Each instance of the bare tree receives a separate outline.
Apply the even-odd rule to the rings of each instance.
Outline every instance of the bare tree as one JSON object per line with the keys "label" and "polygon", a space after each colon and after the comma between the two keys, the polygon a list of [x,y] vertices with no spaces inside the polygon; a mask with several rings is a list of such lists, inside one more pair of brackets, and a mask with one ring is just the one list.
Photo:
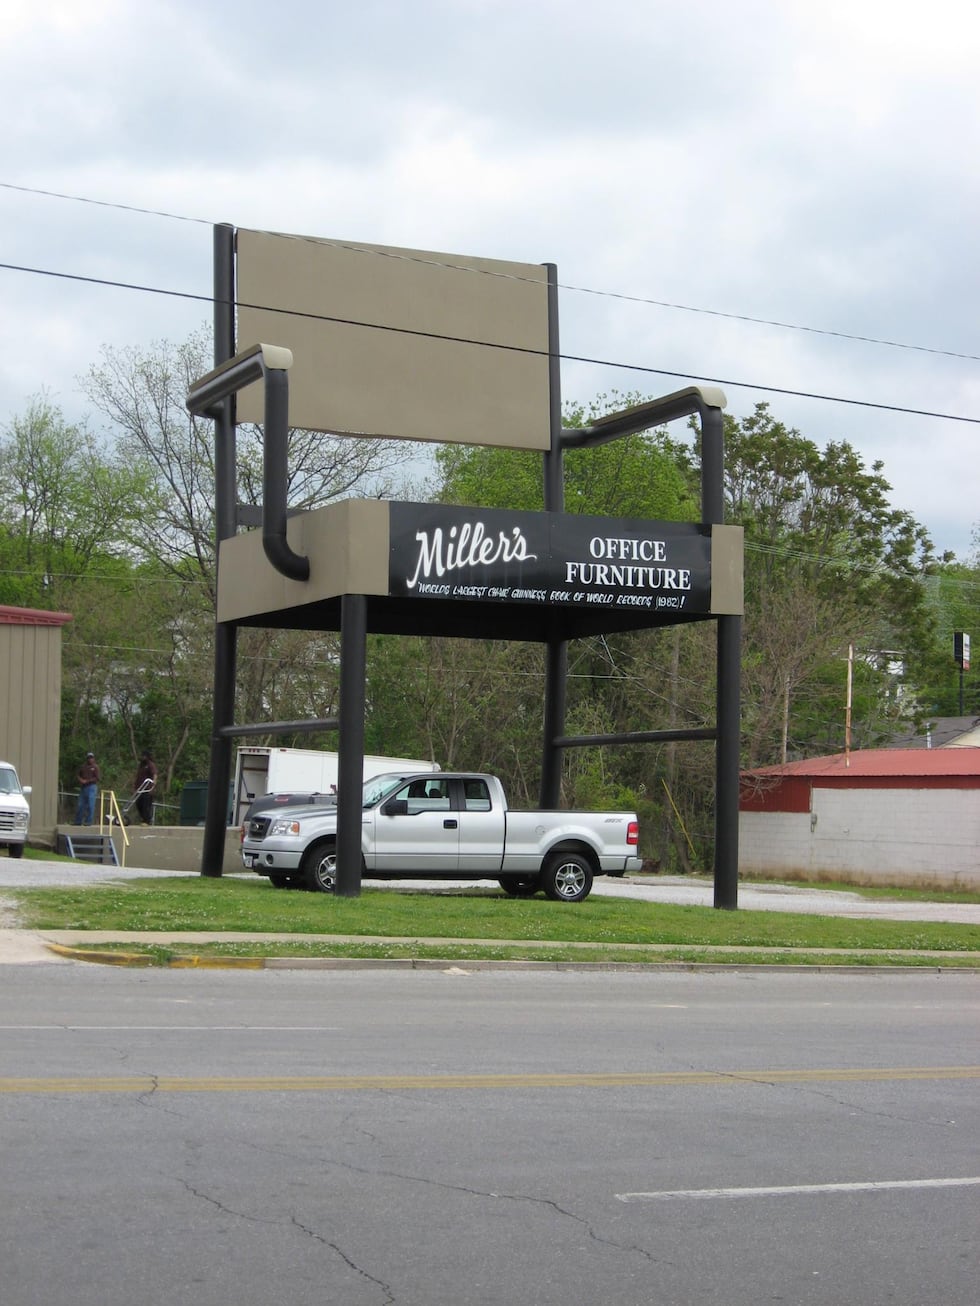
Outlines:
{"label": "bare tree", "polygon": [[[179,345],[160,341],[148,347],[103,348],[101,361],[83,377],[83,386],[94,407],[109,423],[107,435],[122,462],[142,470],[152,492],[145,496],[130,540],[134,554],[171,578],[175,606],[169,612],[157,607],[152,615],[162,639],[145,638],[144,644],[172,650],[155,668],[156,683],[173,698],[173,724],[181,724],[172,753],[190,747],[211,662],[211,635],[216,597],[215,534],[215,454],[212,422],[190,417],[184,404],[190,385],[213,366],[209,334],[204,328]],[[240,638],[238,698],[243,720],[286,719],[333,715],[336,710],[336,640],[331,634],[247,629]],[[397,470],[412,457],[413,447],[405,442],[366,440],[291,429],[289,436],[288,503],[295,509],[312,509],[356,493],[366,497],[388,497]],[[237,498],[245,506],[261,503],[263,434],[258,426],[241,426],[237,433]],[[122,671],[112,681],[116,710],[124,716],[134,691]]]}
{"label": "bare tree", "polygon": [[[103,348],[101,365],[92,367],[82,382],[89,399],[111,424],[119,451],[153,473],[158,492],[157,502],[142,523],[140,544],[147,555],[185,575],[189,562],[206,582],[212,607],[215,599],[214,535],[214,441],[211,421],[190,417],[184,405],[191,383],[211,368],[210,341],[203,330],[179,345],[159,341],[148,350]],[[391,492],[390,477],[412,454],[405,442],[367,440],[294,430],[289,433],[289,506],[308,510],[357,492],[365,496],[382,497]],[[261,500],[262,454],[260,427],[242,426],[238,436],[238,491],[241,502],[254,505]]]}

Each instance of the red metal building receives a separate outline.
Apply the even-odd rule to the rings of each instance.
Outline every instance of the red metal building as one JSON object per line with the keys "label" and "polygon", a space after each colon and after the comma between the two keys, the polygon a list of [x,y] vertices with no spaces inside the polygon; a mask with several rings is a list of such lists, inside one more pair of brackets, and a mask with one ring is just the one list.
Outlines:
{"label": "red metal building", "polygon": [[740,873],[778,877],[980,888],[980,747],[946,747],[935,749],[880,749],[837,754],[743,772],[740,789]]}

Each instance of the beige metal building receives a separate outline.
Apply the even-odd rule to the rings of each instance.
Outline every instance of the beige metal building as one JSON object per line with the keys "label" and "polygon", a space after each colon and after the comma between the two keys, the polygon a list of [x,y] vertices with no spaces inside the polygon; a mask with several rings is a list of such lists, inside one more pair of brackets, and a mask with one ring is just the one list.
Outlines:
{"label": "beige metal building", "polygon": [[30,839],[51,841],[56,823],[58,802],[62,626],[72,619],[70,614],[0,605],[0,758],[14,764],[23,785],[32,787]]}

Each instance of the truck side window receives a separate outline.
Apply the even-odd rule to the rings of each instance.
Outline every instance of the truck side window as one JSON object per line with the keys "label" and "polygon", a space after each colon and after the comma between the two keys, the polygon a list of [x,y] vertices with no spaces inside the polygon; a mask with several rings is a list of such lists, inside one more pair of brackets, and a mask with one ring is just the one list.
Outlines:
{"label": "truck side window", "polygon": [[475,778],[471,778],[464,781],[464,806],[466,811],[491,811],[491,802],[488,788],[485,781]]}
{"label": "truck side window", "polygon": [[449,811],[450,805],[448,782],[444,780],[415,780],[408,787],[406,794],[408,802],[408,815],[414,815],[424,811]]}

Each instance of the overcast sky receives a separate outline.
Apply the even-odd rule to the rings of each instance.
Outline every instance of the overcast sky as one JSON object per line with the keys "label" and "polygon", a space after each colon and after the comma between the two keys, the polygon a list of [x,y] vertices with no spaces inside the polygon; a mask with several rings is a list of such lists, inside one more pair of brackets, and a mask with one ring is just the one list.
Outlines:
{"label": "overcast sky", "polygon": [[[698,379],[719,380],[737,417],[767,399],[776,415],[821,445],[845,438],[893,484],[892,502],[926,525],[938,549],[967,557],[980,515],[980,278],[977,253],[980,180],[980,16],[967,0],[685,0],[610,0],[589,7],[564,0],[279,0],[278,5],[210,0],[4,0],[0,14],[0,76],[8,111],[0,179],[0,426],[43,390],[74,419],[90,411],[78,383],[102,348],[179,341],[210,320],[212,222],[558,266],[562,352],[602,362],[562,364],[564,398],[584,402],[615,389],[655,397]],[[970,422],[767,392],[765,387],[969,418]],[[104,279],[196,296],[202,300],[105,287],[69,277]]]}

